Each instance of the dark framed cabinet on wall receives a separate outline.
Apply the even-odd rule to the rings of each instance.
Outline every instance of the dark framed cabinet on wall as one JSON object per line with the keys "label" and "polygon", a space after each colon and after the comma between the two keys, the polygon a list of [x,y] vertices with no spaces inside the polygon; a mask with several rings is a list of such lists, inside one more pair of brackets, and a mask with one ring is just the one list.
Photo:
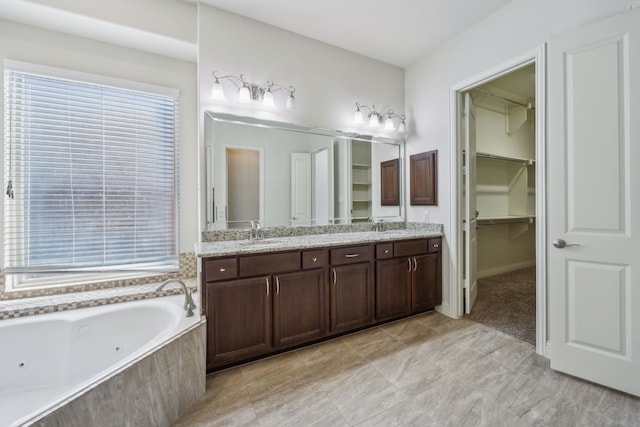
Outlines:
{"label": "dark framed cabinet on wall", "polygon": [[437,150],[426,152],[410,156],[410,205],[437,205]]}

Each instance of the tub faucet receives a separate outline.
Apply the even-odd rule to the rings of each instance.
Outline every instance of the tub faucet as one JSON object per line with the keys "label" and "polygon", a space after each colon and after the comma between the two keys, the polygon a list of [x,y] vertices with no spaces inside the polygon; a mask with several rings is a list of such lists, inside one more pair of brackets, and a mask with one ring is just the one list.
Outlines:
{"label": "tub faucet", "polygon": [[197,307],[192,298],[191,293],[188,289],[185,284],[182,280],[174,279],[169,279],[162,283],[156,290],[156,292],[162,291],[166,286],[170,284],[175,283],[179,284],[183,289],[185,296],[184,310],[187,312],[186,317],[192,317],[194,314],[193,309],[197,308]]}

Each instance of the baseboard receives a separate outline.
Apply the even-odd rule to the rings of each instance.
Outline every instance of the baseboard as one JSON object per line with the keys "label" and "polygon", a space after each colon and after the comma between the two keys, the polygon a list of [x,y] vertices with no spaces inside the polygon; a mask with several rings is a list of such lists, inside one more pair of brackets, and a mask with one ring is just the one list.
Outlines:
{"label": "baseboard", "polygon": [[495,268],[482,270],[477,272],[477,278],[480,279],[496,275],[510,272],[529,267],[532,267],[536,265],[535,259],[531,260],[515,263],[503,265]]}

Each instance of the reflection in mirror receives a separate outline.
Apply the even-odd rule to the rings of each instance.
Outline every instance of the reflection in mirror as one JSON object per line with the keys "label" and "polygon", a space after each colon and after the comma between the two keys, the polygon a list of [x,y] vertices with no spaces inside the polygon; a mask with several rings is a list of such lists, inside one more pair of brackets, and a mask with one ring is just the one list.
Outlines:
{"label": "reflection in mirror", "polygon": [[[373,138],[287,124],[225,114],[207,113],[205,124],[206,174],[207,186],[206,199],[207,229],[248,228],[250,221],[259,221],[264,227],[314,225],[347,224],[382,218],[398,221],[403,220],[402,195],[402,141],[383,138]],[[395,185],[399,200],[393,205],[381,200],[389,185]],[[395,160],[399,166],[395,170],[396,176],[389,176],[389,171],[382,172],[382,164]]]}

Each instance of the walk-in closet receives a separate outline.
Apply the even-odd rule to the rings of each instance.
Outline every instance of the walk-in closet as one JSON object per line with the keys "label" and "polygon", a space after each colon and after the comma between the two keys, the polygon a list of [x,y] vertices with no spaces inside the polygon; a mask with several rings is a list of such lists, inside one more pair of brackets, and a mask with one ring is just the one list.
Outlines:
{"label": "walk-in closet", "polygon": [[470,148],[471,152],[464,153],[464,157],[476,167],[474,173],[467,175],[465,181],[466,189],[475,205],[475,241],[470,249],[475,250],[474,275],[477,280],[475,301],[471,300],[467,312],[470,317],[535,344],[535,316],[536,212],[535,77],[535,65],[528,65],[471,90],[467,99],[472,103],[473,127],[470,132],[475,134],[475,147]]}

